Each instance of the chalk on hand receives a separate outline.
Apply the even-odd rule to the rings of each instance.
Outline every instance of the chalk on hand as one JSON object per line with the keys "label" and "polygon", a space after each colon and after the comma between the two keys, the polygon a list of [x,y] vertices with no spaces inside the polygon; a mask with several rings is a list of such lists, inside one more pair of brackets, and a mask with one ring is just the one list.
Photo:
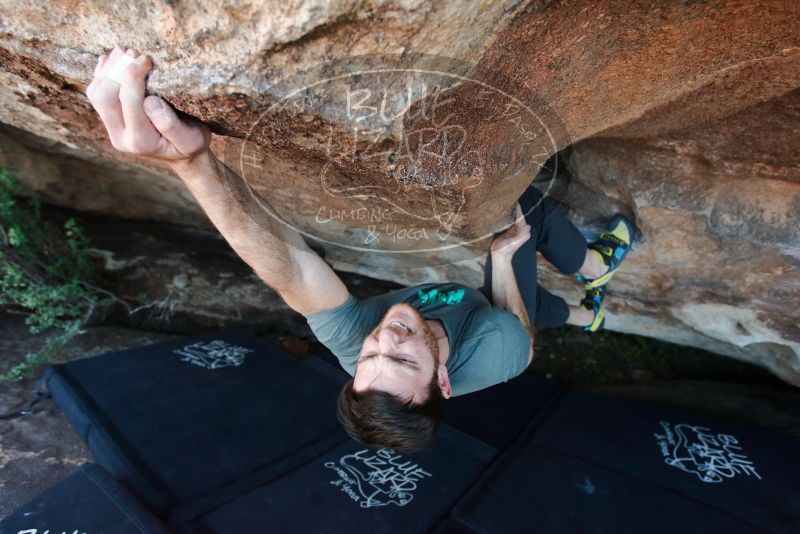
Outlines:
{"label": "chalk on hand", "polygon": [[111,67],[106,75],[106,77],[120,84],[122,83],[122,75],[125,68],[137,59],[126,53],[124,53],[118,57],[115,63]]}

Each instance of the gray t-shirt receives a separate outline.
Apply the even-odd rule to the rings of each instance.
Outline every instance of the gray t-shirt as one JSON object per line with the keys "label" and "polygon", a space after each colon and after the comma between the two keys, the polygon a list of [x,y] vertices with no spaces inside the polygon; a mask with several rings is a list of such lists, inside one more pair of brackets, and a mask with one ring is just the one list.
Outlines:
{"label": "gray t-shirt", "polygon": [[402,289],[361,301],[350,295],[345,303],[335,308],[310,314],[306,318],[314,334],[338,359],[344,369],[352,376],[355,372],[356,362],[365,338],[392,305],[403,302],[413,305],[425,319],[439,319],[449,339],[450,354],[446,364],[451,383],[453,396],[462,395],[506,381],[522,373],[526,369],[530,346],[530,339],[527,330],[513,314],[495,307],[479,291],[454,283],[434,284],[430,283]]}

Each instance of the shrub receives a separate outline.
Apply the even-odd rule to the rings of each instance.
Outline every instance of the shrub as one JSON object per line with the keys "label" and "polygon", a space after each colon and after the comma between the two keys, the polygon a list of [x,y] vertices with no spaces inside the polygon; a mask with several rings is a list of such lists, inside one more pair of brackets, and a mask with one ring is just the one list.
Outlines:
{"label": "shrub", "polygon": [[22,309],[27,314],[26,322],[33,334],[47,331],[48,335],[43,347],[36,352],[27,354],[25,360],[11,368],[5,375],[0,375],[0,381],[17,380],[34,376],[42,365],[52,360],[72,338],[82,332],[100,302],[108,297],[108,293],[92,285],[92,267],[85,252],[90,243],[75,220],[70,218],[61,228],[42,218],[41,203],[38,199],[21,197],[19,184],[10,169],[3,167],[0,171],[0,306]]}

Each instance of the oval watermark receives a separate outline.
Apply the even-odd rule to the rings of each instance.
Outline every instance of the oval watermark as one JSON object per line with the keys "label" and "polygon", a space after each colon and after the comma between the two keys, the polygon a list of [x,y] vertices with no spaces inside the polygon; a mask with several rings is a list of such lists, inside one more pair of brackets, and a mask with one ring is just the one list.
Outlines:
{"label": "oval watermark", "polygon": [[557,160],[550,157],[569,143],[564,127],[550,108],[530,90],[491,70],[446,57],[417,54],[388,54],[350,57],[307,69],[271,87],[272,100],[251,126],[238,154],[242,176],[258,192],[253,196],[263,209],[301,234],[311,244],[318,243],[340,261],[368,266],[452,263],[484,254],[494,233],[511,223],[513,199],[535,179],[549,158],[554,164],[545,169],[551,176],[541,176],[543,198],[567,191],[562,182],[557,188],[559,172]]}

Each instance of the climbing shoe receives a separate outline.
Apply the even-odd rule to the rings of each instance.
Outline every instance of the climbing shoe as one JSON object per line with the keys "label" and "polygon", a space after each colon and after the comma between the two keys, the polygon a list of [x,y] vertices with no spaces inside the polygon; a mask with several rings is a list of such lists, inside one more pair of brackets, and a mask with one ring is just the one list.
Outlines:
{"label": "climbing shoe", "polygon": [[589,250],[599,255],[600,259],[609,267],[607,272],[598,278],[590,279],[578,275],[578,280],[588,290],[605,286],[613,276],[620,264],[631,248],[635,237],[635,230],[631,221],[623,215],[616,215],[605,231],[601,234],[596,241],[588,245]]}
{"label": "climbing shoe", "polygon": [[580,305],[589,310],[594,312],[594,320],[588,325],[583,327],[583,331],[594,332],[601,330],[604,326],[605,316],[605,311],[603,303],[605,292],[605,287],[602,286],[586,290],[586,295]]}

